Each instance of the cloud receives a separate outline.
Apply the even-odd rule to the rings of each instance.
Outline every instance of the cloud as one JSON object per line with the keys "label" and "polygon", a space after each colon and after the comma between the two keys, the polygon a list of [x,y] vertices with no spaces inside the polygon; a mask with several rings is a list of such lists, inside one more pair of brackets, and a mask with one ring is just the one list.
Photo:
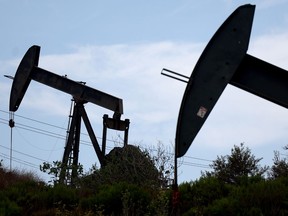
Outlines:
{"label": "cloud", "polygon": [[[174,138],[174,127],[183,92],[185,88],[185,84],[160,75],[162,68],[165,67],[187,75],[189,76],[203,46],[195,43],[176,43],[167,41],[167,42],[125,45],[125,44],[106,46],[90,46],[76,47],[74,51],[70,53],[61,55],[40,55],[39,67],[61,75],[67,75],[70,79],[78,81],[85,81],[89,86],[113,95],[123,99],[124,105],[124,118],[130,118],[132,126],[136,128],[143,127],[144,131],[152,130],[146,134],[140,133],[135,129],[135,139],[142,140],[151,133],[155,137],[151,139],[153,140],[164,135],[155,133],[167,133],[167,129],[162,125],[174,124],[172,129],[169,129],[169,139]],[[58,91],[41,84],[32,81],[20,106],[19,110],[26,110],[43,115],[43,120],[46,116],[58,118],[57,116],[67,116],[70,106],[70,95]],[[96,108],[98,122],[102,123],[102,115],[107,112],[111,117],[112,113],[102,108]],[[90,104],[87,110],[92,110],[93,114],[88,114],[92,119],[96,121],[95,110]],[[17,66],[13,64],[9,66],[9,71],[15,71]]]}
{"label": "cloud", "polygon": [[288,54],[287,50],[282,47],[288,47],[288,32],[282,32],[272,32],[268,34],[264,35],[261,36],[251,40],[250,45],[248,52],[255,56],[269,62],[269,63],[277,65],[279,67],[283,67],[284,69],[288,69],[288,65],[287,58]]}
{"label": "cloud", "polygon": [[[136,112],[138,110],[147,113],[151,109],[156,108],[158,104],[169,104],[184,88],[183,84],[160,75],[162,68],[166,67],[188,75],[190,74],[195,63],[199,56],[201,46],[197,44],[180,44],[169,42],[164,42],[160,43],[125,45],[99,46],[89,46],[77,48],[74,53],[63,55],[58,55],[40,56],[40,67],[62,75],[66,75],[71,79],[78,81],[85,81],[89,86],[100,90],[124,99],[124,106],[125,110]],[[38,87],[37,94],[43,92],[51,91],[44,87],[42,88]],[[44,100],[46,97],[40,97],[39,100]],[[127,102],[130,106],[125,106]]]}
{"label": "cloud", "polygon": [[[179,43],[166,41],[157,43],[122,44],[102,46],[85,46],[75,47],[74,52],[61,55],[40,55],[40,67],[62,75],[66,74],[69,78],[78,81],[85,81],[89,86],[116,96],[123,99],[124,105],[124,118],[129,118],[133,127],[131,137],[135,140],[146,140],[167,139],[163,142],[174,140],[176,124],[180,105],[185,88],[185,84],[160,75],[162,68],[167,68],[189,76],[204,47],[204,44],[192,43]],[[281,137],[287,137],[285,131],[286,127],[285,120],[288,116],[286,110],[257,97],[230,86],[227,88],[195,141],[207,146],[211,145],[211,139],[214,146],[222,146],[234,140],[248,141],[257,145]],[[36,83],[30,86],[20,109],[35,110],[49,116],[67,116],[70,105],[70,96],[66,94]],[[288,68],[287,62],[288,54],[283,47],[288,44],[288,33],[266,35],[253,39],[248,53],[284,68]],[[86,107],[92,114],[87,113],[97,124],[101,125],[101,118],[104,113],[111,115],[107,110],[90,105]],[[8,63],[10,70],[16,65]],[[1,88],[8,88],[7,82]],[[277,125],[271,128],[273,124]]]}

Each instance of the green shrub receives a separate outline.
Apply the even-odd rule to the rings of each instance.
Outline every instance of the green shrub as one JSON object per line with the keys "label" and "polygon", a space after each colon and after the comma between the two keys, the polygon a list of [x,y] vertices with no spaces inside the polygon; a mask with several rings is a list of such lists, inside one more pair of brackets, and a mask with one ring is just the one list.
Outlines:
{"label": "green shrub", "polygon": [[5,196],[4,193],[0,193],[0,198],[1,196],[0,203],[0,215],[7,216],[20,215],[21,211],[21,208],[13,201],[12,201]]}
{"label": "green shrub", "polygon": [[149,193],[144,189],[135,185],[124,183],[119,183],[111,185],[105,185],[100,188],[98,192],[94,195],[89,197],[85,197],[80,200],[80,207],[83,211],[92,210],[95,212],[102,212],[106,215],[118,215],[123,213],[131,215],[143,215],[147,210],[147,208],[150,202],[151,197]]}

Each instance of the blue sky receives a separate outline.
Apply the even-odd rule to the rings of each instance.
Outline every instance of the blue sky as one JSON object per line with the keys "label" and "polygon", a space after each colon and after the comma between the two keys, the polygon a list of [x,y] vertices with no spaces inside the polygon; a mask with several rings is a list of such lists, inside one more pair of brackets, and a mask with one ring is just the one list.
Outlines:
{"label": "blue sky", "polygon": [[[256,4],[256,10],[248,53],[288,70],[288,25],[288,0],[236,1],[229,0],[177,1],[87,1],[81,3],[72,1],[0,0],[0,24],[1,28],[0,77],[0,127],[1,134],[0,151],[5,165],[9,167],[10,129],[6,122],[9,118],[8,109],[11,81],[2,75],[8,74],[13,76],[22,57],[28,48],[35,44],[41,46],[39,66],[61,75],[67,74],[73,80],[86,81],[89,86],[122,98],[124,103],[124,114],[122,118],[129,118],[131,122],[129,137],[129,143],[146,147],[155,148],[160,140],[170,153],[173,148],[177,118],[182,96],[185,89],[184,84],[160,75],[162,68],[168,68],[189,76],[202,51],[214,33],[226,18],[239,6],[247,3]],[[229,154],[234,144],[245,143],[257,157],[263,157],[263,164],[272,165],[273,150],[278,150],[285,154],[281,147],[287,145],[288,110],[231,86],[228,86],[221,97],[205,124],[185,156],[179,160],[179,182],[194,180],[200,176],[200,172],[206,170],[208,164],[219,155]],[[36,168],[42,163],[41,159],[46,161],[61,160],[65,143],[63,138],[66,134],[71,96],[32,81],[15,117],[16,126],[13,130],[13,168],[31,170],[43,176]],[[110,111],[87,103],[86,108],[96,134],[100,139],[102,132],[102,114],[113,115]],[[80,147],[79,161],[87,169],[96,162],[96,155],[87,136],[83,134],[83,143]],[[122,133],[108,131],[108,146],[111,150],[117,144]],[[41,129],[43,133],[32,132],[33,128]],[[53,132],[53,136],[42,135],[48,131]]]}

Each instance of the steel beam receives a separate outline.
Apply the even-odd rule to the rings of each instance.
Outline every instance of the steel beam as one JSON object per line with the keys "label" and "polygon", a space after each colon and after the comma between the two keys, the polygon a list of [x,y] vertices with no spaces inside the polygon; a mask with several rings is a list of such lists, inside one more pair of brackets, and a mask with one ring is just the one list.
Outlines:
{"label": "steel beam", "polygon": [[286,108],[288,108],[288,71],[273,65],[257,58],[247,54],[243,60],[229,83],[244,90],[263,98]]}
{"label": "steel beam", "polygon": [[20,105],[21,102],[29,85],[31,80],[34,80],[41,83],[64,92],[72,95],[74,98],[88,102],[90,102],[105,108],[113,111],[118,114],[123,114],[123,103],[121,99],[79,83],[62,76],[53,73],[38,67],[39,56],[40,52],[40,46],[31,46],[28,50],[21,61],[16,72],[13,82],[11,90],[10,99],[10,111],[16,111]]}

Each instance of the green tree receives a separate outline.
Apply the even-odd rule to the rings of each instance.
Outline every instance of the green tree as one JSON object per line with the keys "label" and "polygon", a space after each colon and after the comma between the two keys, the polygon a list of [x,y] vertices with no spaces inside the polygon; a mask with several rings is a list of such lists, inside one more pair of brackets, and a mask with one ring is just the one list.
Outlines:
{"label": "green tree", "polygon": [[[53,161],[53,163],[43,162],[42,166],[41,164],[40,167],[40,171],[47,173],[50,175],[52,175],[52,180],[48,182],[51,183],[51,181],[54,185],[60,183],[59,181],[60,173],[63,168],[66,169],[68,168],[66,167],[64,167],[61,161]],[[82,176],[83,174],[83,165],[79,163],[76,167],[71,166],[72,169],[76,169],[78,174],[76,179],[73,179],[73,184],[77,184],[77,183]],[[71,178],[71,175],[68,171],[67,174],[66,178]],[[67,180],[66,179],[65,183],[68,184]]]}
{"label": "green tree", "polygon": [[152,188],[157,188],[161,187],[161,177],[150,156],[147,151],[141,151],[140,148],[130,145],[122,147],[115,147],[106,157],[106,165],[99,169],[95,166],[91,173],[89,173],[82,178],[82,184],[89,188],[96,190],[100,186],[106,184],[113,184],[121,182],[124,182],[141,186],[146,186]]}
{"label": "green tree", "polygon": [[202,215],[249,215],[253,216],[262,215],[287,215],[288,211],[287,210],[287,197],[288,199],[287,192],[287,179],[281,178],[273,180],[264,180],[256,182],[249,182],[245,185],[229,185],[229,195],[221,197],[217,199],[205,206],[204,210]]}
{"label": "green tree", "polygon": [[269,173],[269,177],[273,179],[279,178],[282,177],[288,177],[288,163],[287,158],[281,158],[280,155],[279,151],[274,151],[274,160],[273,158],[274,163],[271,168]]}
{"label": "green tree", "polygon": [[231,149],[231,155],[221,156],[217,156],[217,159],[213,161],[212,165],[210,165],[214,170],[211,172],[204,173],[208,176],[214,176],[222,181],[226,183],[236,184],[240,184],[242,180],[247,179],[247,177],[256,177],[254,176],[263,177],[264,173],[268,170],[268,167],[261,167],[259,163],[263,158],[255,158],[251,151],[248,147],[244,147],[244,143],[241,143],[240,146],[234,145],[234,148]]}
{"label": "green tree", "polygon": [[217,178],[213,176],[205,176],[195,181],[188,183],[183,183],[179,185],[180,197],[180,205],[181,211],[180,209],[182,215],[203,215],[206,207],[210,204],[215,202],[215,201],[224,197],[229,193],[229,185],[225,184]]}
{"label": "green tree", "polygon": [[157,144],[157,148],[153,147],[147,148],[146,147],[145,152],[147,152],[151,159],[154,165],[158,171],[159,173],[159,178],[162,187],[166,187],[170,185],[174,176],[173,177],[174,172],[174,152],[173,154],[174,148],[172,152],[171,149],[163,144],[160,140]]}

